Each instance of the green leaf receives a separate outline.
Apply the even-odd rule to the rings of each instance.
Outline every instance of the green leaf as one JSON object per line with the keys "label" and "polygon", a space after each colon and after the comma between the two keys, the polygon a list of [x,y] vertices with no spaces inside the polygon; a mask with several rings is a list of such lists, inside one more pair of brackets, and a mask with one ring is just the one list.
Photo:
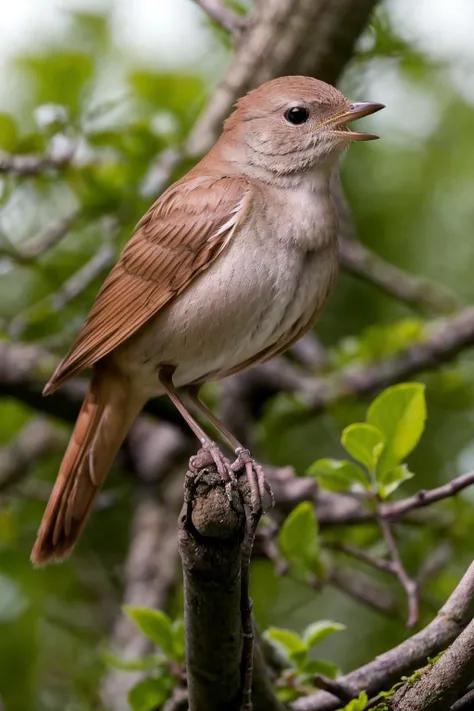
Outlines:
{"label": "green leaf", "polygon": [[349,490],[354,484],[358,484],[366,489],[370,487],[370,482],[367,476],[358,465],[348,461],[331,459],[319,459],[310,466],[307,472],[310,475],[316,477],[320,486],[331,491],[339,492]]}
{"label": "green leaf", "polygon": [[175,651],[173,642],[172,627],[170,618],[162,611],[139,607],[135,607],[126,605],[122,608],[126,613],[144,634],[148,637],[169,657],[175,659]]}
{"label": "green leaf", "polygon": [[264,636],[274,644],[275,644],[289,661],[294,663],[299,667],[306,660],[308,647],[299,635],[291,630],[275,627],[271,627],[265,631]]}
{"label": "green leaf", "polygon": [[354,459],[362,464],[372,473],[374,472],[380,455],[383,450],[384,439],[382,434],[378,428],[372,425],[365,423],[354,423],[345,428],[342,434],[341,440],[342,444],[346,450]]}
{"label": "green leaf", "polygon": [[417,383],[404,383],[389,388],[380,394],[369,407],[367,415],[367,422],[380,430],[385,440],[385,445],[377,469],[377,475],[393,468],[400,463],[411,452],[418,442],[423,432],[426,418],[426,407],[424,391],[424,385]]}
{"label": "green leaf", "polygon": [[365,708],[368,702],[368,696],[366,692],[362,691],[357,699],[352,700],[345,706],[339,711],[364,711]]}
{"label": "green leaf", "polygon": [[410,472],[406,465],[400,465],[395,468],[382,473],[381,475],[377,477],[378,488],[378,492],[381,498],[385,499],[392,493],[405,481],[412,478],[414,474]]}
{"label": "green leaf", "polygon": [[128,695],[128,700],[133,711],[154,711],[165,702],[169,694],[169,679],[161,677],[157,677],[144,680],[132,688]]}
{"label": "green leaf", "polygon": [[303,669],[304,674],[311,677],[315,674],[320,674],[329,678],[334,678],[338,675],[339,671],[339,667],[335,664],[324,660],[309,660],[305,665]]}
{"label": "green leaf", "polygon": [[321,571],[320,550],[318,532],[318,526],[313,506],[310,502],[301,502],[287,517],[280,530],[278,540],[280,551],[289,563],[300,573],[317,572]]}
{"label": "green leaf", "polygon": [[309,625],[303,632],[303,641],[305,642],[309,649],[315,646],[328,636],[337,631],[346,630],[345,625],[329,620],[320,620]]}

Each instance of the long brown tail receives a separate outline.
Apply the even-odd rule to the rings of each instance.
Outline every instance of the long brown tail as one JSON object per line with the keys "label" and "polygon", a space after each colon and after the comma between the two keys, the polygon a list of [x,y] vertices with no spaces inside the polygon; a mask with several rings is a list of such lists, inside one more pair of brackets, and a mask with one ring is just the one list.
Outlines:
{"label": "long brown tail", "polygon": [[32,562],[36,565],[62,560],[70,554],[86,523],[101,486],[128,431],[146,401],[133,395],[128,381],[121,375],[96,369],[94,373],[89,391],[83,403],[39,529],[31,557]]}

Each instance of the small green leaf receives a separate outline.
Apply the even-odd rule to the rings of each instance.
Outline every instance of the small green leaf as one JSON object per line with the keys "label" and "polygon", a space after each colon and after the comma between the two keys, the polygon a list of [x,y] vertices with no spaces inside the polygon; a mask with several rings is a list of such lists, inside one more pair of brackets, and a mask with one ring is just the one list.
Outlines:
{"label": "small green leaf", "polygon": [[366,692],[362,691],[357,699],[352,700],[345,706],[339,711],[364,711],[368,702],[368,696]]}
{"label": "small green leaf", "polygon": [[405,481],[412,478],[414,474],[410,472],[406,465],[400,465],[392,469],[384,472],[377,476],[378,492],[381,498],[385,499],[392,493]]}
{"label": "small green leaf", "polygon": [[373,402],[368,409],[367,422],[380,430],[385,440],[385,446],[379,462],[377,470],[378,474],[393,468],[400,463],[411,452],[418,442],[423,432],[426,418],[426,407],[424,391],[424,385],[417,383],[404,383],[386,389]]}
{"label": "small green leaf", "polygon": [[127,606],[122,607],[126,613],[144,634],[148,637],[169,657],[175,659],[175,652],[171,627],[171,619],[162,611],[139,607]]}
{"label": "small green leaf", "polygon": [[303,673],[309,676],[314,676],[314,674],[320,674],[329,678],[334,678],[339,674],[339,669],[337,665],[332,663],[325,660],[309,660],[306,664],[303,669]]}
{"label": "small green leaf", "polygon": [[327,459],[319,459],[310,466],[307,473],[312,476],[316,477],[320,486],[331,491],[339,492],[349,490],[353,484],[358,484],[367,489],[370,485],[369,479],[359,466],[351,462],[343,460]]}
{"label": "small green leaf", "polygon": [[303,632],[303,640],[310,649],[318,644],[329,635],[337,631],[346,630],[345,625],[329,620],[320,620],[309,625]]}
{"label": "small green leaf", "polygon": [[170,686],[168,678],[160,677],[146,679],[139,683],[131,689],[128,695],[128,700],[133,711],[154,711],[165,702],[169,694]]}
{"label": "small green leaf", "polygon": [[298,634],[290,630],[276,627],[271,627],[265,631],[264,636],[274,644],[284,655],[290,662],[294,662],[299,667],[306,660],[308,648],[306,644]]}
{"label": "small green leaf", "polygon": [[354,459],[362,464],[372,473],[374,471],[383,448],[383,436],[378,428],[366,423],[355,423],[345,428],[342,434],[341,441],[345,449]]}
{"label": "small green leaf", "polygon": [[318,526],[313,506],[310,502],[301,502],[287,517],[280,530],[278,537],[279,548],[282,554],[298,573],[319,572],[321,568],[319,539],[318,534]]}

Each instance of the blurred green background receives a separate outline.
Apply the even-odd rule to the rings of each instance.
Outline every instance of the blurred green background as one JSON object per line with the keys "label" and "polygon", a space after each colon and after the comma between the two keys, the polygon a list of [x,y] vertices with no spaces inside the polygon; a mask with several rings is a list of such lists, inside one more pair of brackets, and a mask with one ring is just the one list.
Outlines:
{"label": "blurred green background", "polygon": [[[0,149],[13,153],[41,153],[52,146],[58,153],[77,141],[80,150],[73,167],[24,180],[0,175],[0,326],[3,338],[39,344],[61,355],[77,332],[110,265],[152,199],[152,165],[163,148],[181,145],[214,85],[225,70],[229,48],[225,38],[189,0],[173,3],[147,2],[85,3],[23,0],[16,9],[3,8],[3,53],[0,57]],[[439,282],[456,293],[461,303],[474,302],[474,45],[472,41],[474,10],[469,0],[392,0],[382,3],[339,87],[352,98],[384,102],[388,107],[369,122],[383,140],[353,147],[344,162],[343,179],[360,239],[375,252],[400,267]],[[33,571],[28,559],[49,486],[56,474],[61,456],[54,454],[32,464],[29,471],[30,491],[0,494],[0,708],[5,711],[90,711],[102,708],[97,689],[105,668],[101,653],[121,601],[123,574],[135,488],[126,472],[116,468],[107,483],[114,504],[94,516],[73,558],[60,566]],[[346,624],[348,629],[325,642],[320,654],[346,670],[366,662],[407,635],[404,623],[369,610],[333,590],[316,593],[303,585],[275,577],[272,564],[260,561],[254,565],[253,594],[257,618],[262,625],[279,625],[300,630],[314,619],[329,617]],[[421,337],[425,317],[368,285],[344,274],[316,332],[330,353],[329,369],[343,369],[376,361]],[[403,487],[404,493],[436,485],[474,467],[474,360],[467,354],[420,379],[427,384],[428,420],[425,435],[409,462],[415,478]],[[433,550],[443,542],[450,544],[449,562],[424,589],[423,620],[430,618],[452,588],[472,556],[473,492],[467,490],[458,499],[442,503],[431,512],[430,525],[404,530],[402,552],[410,571],[416,572]],[[316,457],[340,456],[340,429],[363,416],[367,402],[347,402],[318,417],[278,428],[281,401],[270,404],[259,426],[260,453],[275,464],[292,464],[301,475]],[[38,260],[23,265],[9,255],[51,223],[78,210],[79,214],[65,240]],[[104,243],[111,251],[90,286],[58,309],[56,299],[60,285],[87,263]],[[0,446],[10,442],[35,413],[12,398],[0,400]],[[372,538],[373,530],[343,530],[344,539],[360,545]],[[395,582],[383,579],[399,595]]]}

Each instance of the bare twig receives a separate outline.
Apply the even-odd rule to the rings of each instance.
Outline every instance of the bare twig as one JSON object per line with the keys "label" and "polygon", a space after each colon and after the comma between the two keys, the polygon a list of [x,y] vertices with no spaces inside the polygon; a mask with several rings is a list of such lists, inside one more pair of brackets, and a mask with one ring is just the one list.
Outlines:
{"label": "bare twig", "polygon": [[[469,568],[458,585],[433,621],[426,627],[396,647],[380,655],[373,661],[337,679],[347,688],[352,689],[354,698],[364,689],[371,698],[381,690],[390,688],[403,675],[408,674],[425,665],[428,657],[436,655],[457,638],[462,631],[471,620],[472,601],[474,594],[474,562]],[[331,694],[321,691],[300,699],[291,704],[292,711],[332,711],[340,707],[340,701]]]}
{"label": "bare twig", "polygon": [[454,312],[459,306],[459,299],[446,288],[425,278],[409,274],[386,261],[374,253],[356,240],[340,239],[340,257],[341,265],[346,271],[359,278],[372,284],[388,294],[420,311],[436,315]]}
{"label": "bare twig", "polygon": [[380,571],[394,574],[395,571],[393,562],[371,555],[363,550],[341,542],[326,542],[324,547],[341,552],[362,562]]}
{"label": "bare twig", "polygon": [[390,523],[382,516],[378,515],[378,523],[391,557],[393,571],[403,587],[407,595],[409,611],[407,623],[410,628],[417,623],[419,614],[418,584],[410,578],[405,569],[392,530]]}
{"label": "bare twig", "polygon": [[235,35],[245,27],[245,18],[232,10],[219,0],[194,0],[207,14],[210,18],[230,33]]}
{"label": "bare twig", "polygon": [[379,585],[365,576],[351,569],[342,568],[338,566],[330,569],[327,579],[328,584],[336,588],[354,600],[381,614],[390,616],[392,618],[399,617],[399,607],[398,602],[386,588]]}
{"label": "bare twig", "polygon": [[474,472],[469,472],[457,477],[450,482],[446,484],[436,488],[428,490],[421,490],[417,492],[412,496],[392,503],[382,505],[381,510],[383,517],[387,519],[396,519],[401,517],[408,512],[418,508],[427,506],[438,501],[455,495],[464,489],[474,484]]}

